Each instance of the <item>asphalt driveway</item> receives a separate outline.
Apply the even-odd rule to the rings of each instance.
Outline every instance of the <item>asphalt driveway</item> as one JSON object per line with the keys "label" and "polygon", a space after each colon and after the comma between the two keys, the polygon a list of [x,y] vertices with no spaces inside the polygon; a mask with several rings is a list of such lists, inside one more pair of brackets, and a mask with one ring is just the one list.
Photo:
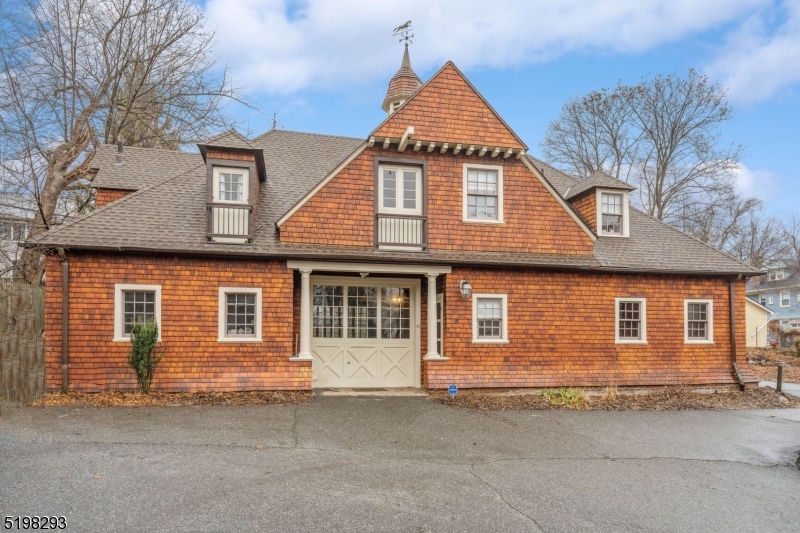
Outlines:
{"label": "asphalt driveway", "polygon": [[386,531],[419,532],[461,531],[630,532],[800,531],[800,471],[794,466],[800,447],[800,410],[700,412],[578,412],[556,411],[479,412],[450,408],[419,397],[319,397],[301,406],[128,408],[29,408],[0,419],[0,514],[66,516],[70,532]]}

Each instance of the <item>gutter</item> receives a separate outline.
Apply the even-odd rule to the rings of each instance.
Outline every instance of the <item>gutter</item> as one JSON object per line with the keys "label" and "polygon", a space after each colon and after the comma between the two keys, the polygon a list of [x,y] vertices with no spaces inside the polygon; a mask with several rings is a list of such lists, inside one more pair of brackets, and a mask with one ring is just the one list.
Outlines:
{"label": "gutter", "polygon": [[69,389],[69,263],[63,249],[59,249],[59,254],[62,260],[61,264],[62,268],[62,363],[62,391],[66,393]]}

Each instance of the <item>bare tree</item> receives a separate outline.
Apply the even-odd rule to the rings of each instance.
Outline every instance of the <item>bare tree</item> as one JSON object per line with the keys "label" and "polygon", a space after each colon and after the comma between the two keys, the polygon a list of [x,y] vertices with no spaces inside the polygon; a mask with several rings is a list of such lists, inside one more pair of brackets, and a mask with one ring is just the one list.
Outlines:
{"label": "bare tree", "polygon": [[789,220],[783,223],[781,234],[784,248],[783,255],[786,261],[791,263],[796,268],[800,268],[800,214],[793,212]]}
{"label": "bare tree", "polygon": [[745,218],[738,231],[726,249],[731,255],[757,268],[766,268],[781,258],[784,248],[781,232],[781,226],[776,218],[757,212],[750,212]]}
{"label": "bare tree", "polygon": [[720,147],[719,127],[733,116],[725,90],[691,69],[685,78],[677,75],[656,76],[631,86],[619,84],[615,89],[589,93],[586,97],[569,100],[564,106],[559,119],[550,124],[542,145],[545,158],[578,176],[586,177],[596,170],[603,170],[638,187],[638,203],[652,216],[673,224],[679,223],[683,214],[689,211],[696,214],[709,206],[716,206],[731,194],[742,151],[742,146]]}
{"label": "bare tree", "polygon": [[[175,148],[230,126],[219,109],[225,98],[238,98],[225,73],[214,74],[213,34],[206,30],[200,9],[184,0],[27,0],[11,8],[0,3],[0,68],[0,157],[5,191],[30,194],[36,200],[36,214],[29,234],[37,235],[54,224],[57,203],[69,189],[80,191],[81,185],[92,179],[91,162],[98,144],[121,141],[129,145]],[[36,251],[26,252],[24,275],[31,280],[39,277],[42,269]]]}

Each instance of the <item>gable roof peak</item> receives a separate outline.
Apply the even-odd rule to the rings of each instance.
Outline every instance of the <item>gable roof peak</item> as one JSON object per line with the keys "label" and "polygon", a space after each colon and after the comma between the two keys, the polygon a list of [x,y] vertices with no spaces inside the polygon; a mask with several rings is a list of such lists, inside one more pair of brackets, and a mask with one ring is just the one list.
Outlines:
{"label": "gable roof peak", "polygon": [[596,170],[590,177],[580,181],[574,186],[569,189],[566,198],[571,199],[584,193],[592,189],[601,188],[615,189],[629,191],[635,190],[636,188],[625,182],[611,176],[601,170]]}

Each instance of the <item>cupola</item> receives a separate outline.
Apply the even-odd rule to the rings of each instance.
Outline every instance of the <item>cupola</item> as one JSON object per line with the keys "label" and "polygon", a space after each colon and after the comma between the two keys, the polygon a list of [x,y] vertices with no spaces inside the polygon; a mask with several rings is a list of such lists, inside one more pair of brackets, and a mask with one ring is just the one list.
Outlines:
{"label": "cupola", "polygon": [[408,44],[406,42],[403,58],[400,69],[397,72],[390,80],[386,96],[382,105],[382,109],[390,115],[415,93],[422,86],[422,82],[412,69],[409,55]]}

